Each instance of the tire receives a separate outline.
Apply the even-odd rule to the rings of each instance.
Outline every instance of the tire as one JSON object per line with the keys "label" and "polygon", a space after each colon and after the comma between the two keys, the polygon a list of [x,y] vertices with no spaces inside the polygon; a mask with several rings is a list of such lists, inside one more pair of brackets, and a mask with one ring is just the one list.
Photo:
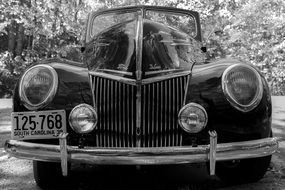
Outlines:
{"label": "tire", "polygon": [[48,162],[37,161],[33,161],[33,168],[34,178],[36,183],[39,187],[44,188],[56,186],[64,182],[65,178],[62,174],[61,168],[61,164],[60,163]]}
{"label": "tire", "polygon": [[221,180],[227,184],[235,184],[250,183],[255,182],[263,178],[263,177],[268,169],[269,166],[271,161],[271,154],[270,156],[248,159],[232,161],[217,162],[216,165],[216,174]]}

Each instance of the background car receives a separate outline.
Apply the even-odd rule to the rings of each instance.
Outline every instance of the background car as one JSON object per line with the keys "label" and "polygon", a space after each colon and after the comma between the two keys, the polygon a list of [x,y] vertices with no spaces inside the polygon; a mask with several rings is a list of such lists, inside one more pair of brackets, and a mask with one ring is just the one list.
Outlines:
{"label": "background car", "polygon": [[49,59],[38,63],[24,72],[16,87],[13,100],[12,127],[12,140],[6,141],[5,148],[12,156],[34,160],[33,164],[35,180],[39,186],[45,187],[55,183],[68,173],[71,163],[80,163],[98,165],[167,165],[205,163],[209,166],[209,174],[217,176],[230,183],[256,181],[262,178],[270,164],[271,155],[277,150],[277,139],[272,137],[271,122],[271,99],[269,89],[265,80],[258,70],[253,66],[238,60],[229,59],[207,62],[201,45],[202,39],[199,16],[197,12],[174,8],[147,6],[136,6],[101,11],[89,14],[83,50],[83,63],[59,59]]}

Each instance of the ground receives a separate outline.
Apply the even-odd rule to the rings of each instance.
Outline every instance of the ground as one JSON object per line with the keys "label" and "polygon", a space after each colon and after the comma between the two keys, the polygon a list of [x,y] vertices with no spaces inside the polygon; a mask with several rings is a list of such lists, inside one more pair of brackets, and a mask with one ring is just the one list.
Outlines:
{"label": "ground", "polygon": [[[122,189],[151,189],[175,189],[187,190],[194,189],[205,189],[224,190],[228,189],[235,190],[283,190],[285,187],[285,97],[273,97],[273,131],[274,135],[280,138],[279,152],[273,155],[271,166],[263,179],[256,183],[233,186],[226,186],[216,179],[207,179],[204,183],[197,180],[191,185],[184,185],[188,183],[175,184],[171,183],[177,178],[183,178],[175,174],[175,169],[179,170],[179,168],[175,168],[172,173],[160,167],[154,169],[144,168],[125,168],[119,167],[114,170],[107,167],[103,169],[93,168],[86,167],[83,171],[75,166],[73,166],[75,170],[72,172],[68,182],[69,189],[81,189],[118,189],[118,187],[122,187]],[[0,100],[0,189],[19,190],[23,190],[27,189],[34,190],[41,190],[36,185],[33,178],[32,165],[31,161],[9,158],[3,149],[3,143],[10,138],[10,124],[11,100]],[[199,178],[200,176],[193,171],[183,176],[186,177],[192,174],[191,178]]]}

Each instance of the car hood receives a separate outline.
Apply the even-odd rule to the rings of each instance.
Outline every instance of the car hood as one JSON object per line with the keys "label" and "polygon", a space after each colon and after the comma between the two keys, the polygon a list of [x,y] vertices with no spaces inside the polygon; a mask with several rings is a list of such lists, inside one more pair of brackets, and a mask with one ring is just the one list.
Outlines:
{"label": "car hood", "polygon": [[103,31],[94,37],[90,42],[86,44],[86,48],[84,56],[84,60],[87,64],[89,69],[92,73],[98,73],[118,76],[135,80],[139,79],[141,80],[164,75],[184,73],[190,73],[194,63],[204,61],[204,56],[201,50],[201,44],[193,38],[186,34],[176,29],[157,22],[150,21],[145,19],[140,22],[136,20],[133,20],[118,24]]}

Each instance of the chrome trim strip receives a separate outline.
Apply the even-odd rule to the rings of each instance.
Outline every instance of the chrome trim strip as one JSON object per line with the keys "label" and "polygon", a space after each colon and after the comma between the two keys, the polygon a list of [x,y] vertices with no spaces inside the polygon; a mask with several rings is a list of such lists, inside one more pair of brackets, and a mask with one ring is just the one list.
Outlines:
{"label": "chrome trim strip", "polygon": [[123,147],[127,147],[126,132],[125,128],[126,126],[126,108],[125,101],[126,97],[128,97],[125,93],[126,88],[127,88],[126,84],[122,83],[121,86],[122,84],[122,97],[123,99],[119,102],[121,102],[122,112],[122,117],[120,117],[121,119],[122,130],[123,140]]}
{"label": "chrome trim strip", "polygon": [[[102,116],[101,118],[102,113],[101,115],[102,111],[100,110],[102,110],[101,106],[99,104],[99,97],[100,99],[99,95],[101,90],[100,87],[100,81],[101,79],[99,78],[95,78],[94,76],[96,83],[96,92],[93,93],[96,93],[95,102],[96,104],[98,101],[98,113],[99,119],[98,117],[99,126],[100,128],[98,129],[101,129],[102,119],[101,120]],[[101,145],[101,132],[97,133],[95,133],[96,135],[96,145],[99,146]]]}
{"label": "chrome trim strip", "polygon": [[119,133],[118,132],[119,140],[119,145],[120,147],[124,147],[124,139],[123,139],[121,134],[123,130],[122,129],[123,125],[122,127],[122,121],[123,121],[122,117],[122,113],[120,112],[124,111],[120,109],[125,106],[122,106],[122,102],[121,95],[122,97],[121,90],[121,85],[124,83],[118,83],[118,106],[119,110],[118,111],[118,115],[117,115],[119,119],[118,120],[118,127],[119,131],[118,129]]}
{"label": "chrome trim strip", "polygon": [[[176,85],[175,83],[176,89],[176,98],[178,101],[178,105],[177,103],[176,107],[177,105],[176,110],[179,110],[180,108],[180,101],[184,101],[181,99],[180,100],[179,94],[180,94],[179,92],[183,92],[179,87],[179,82],[181,79],[182,78],[177,78],[176,81]],[[179,140],[179,127],[177,123],[175,129],[176,130],[175,134],[176,138],[175,144],[180,145],[182,145]],[[182,102],[181,106],[183,104]],[[180,93],[182,94],[184,93]]]}
{"label": "chrome trim strip", "polygon": [[[171,164],[181,164],[205,162],[209,161],[209,157],[210,145],[202,145],[204,146],[192,147],[188,146],[184,147],[165,147],[143,148],[103,148],[89,147],[84,149],[80,149],[75,146],[67,146],[68,157],[68,161],[71,162],[94,164],[117,165],[121,164],[128,165],[148,165]],[[277,152],[278,146],[278,142],[277,138],[265,138],[263,139],[240,142],[217,144],[216,151],[216,160],[221,161],[261,157],[273,154],[273,153]],[[61,162],[60,145],[51,145],[32,143],[14,140],[8,140],[5,144],[5,148],[6,152],[15,157],[34,160],[57,162]]]}
{"label": "chrome trim strip", "polygon": [[116,99],[115,104],[114,121],[113,121],[115,125],[115,129],[116,133],[115,134],[115,147],[119,147],[120,146],[119,135],[118,137],[119,133],[119,128],[118,123],[120,119],[117,114],[118,114],[119,107],[118,104],[118,95],[119,97],[118,90],[118,84],[116,81],[114,87],[115,101]]}
{"label": "chrome trim strip", "polygon": [[130,134],[131,138],[130,137],[131,141],[131,147],[135,147],[134,140],[134,130],[135,124],[136,124],[134,120],[133,121],[134,115],[136,110],[134,110],[134,104],[135,98],[134,94],[137,92],[133,89],[135,88],[133,86],[131,89],[131,96],[130,94],[131,100],[131,117],[132,119],[130,120],[131,124],[130,128],[131,132],[131,136]]}
{"label": "chrome trim strip", "polygon": [[95,93],[94,95],[95,89],[95,81],[94,77],[93,77],[90,75],[88,75],[89,77],[90,86],[92,95],[92,99],[93,107],[96,108],[95,99]]}
{"label": "chrome trim strip", "polygon": [[177,72],[186,71],[181,69],[180,70],[178,69],[170,69],[168,70],[163,70],[153,71],[149,71],[145,72],[145,74],[146,76],[154,74],[160,74],[164,73]]}
{"label": "chrome trim strip", "polygon": [[186,93],[184,93],[183,104],[182,106],[183,106],[187,103],[186,102],[188,91],[189,86],[191,79],[191,74],[189,74],[187,78],[186,85],[183,83],[185,86],[182,88],[186,90],[184,92]]}
{"label": "chrome trim strip", "polygon": [[[144,79],[140,79],[142,80],[138,81],[135,79],[131,79],[119,76],[117,76],[105,73],[101,73],[92,71],[89,71],[89,74],[93,76],[96,76],[104,78],[113,80],[124,83],[136,86],[140,85],[144,85],[148,84],[165,80],[174,78],[191,74],[191,71],[184,71],[176,73],[174,73],[167,75],[160,76]],[[137,76],[141,76],[141,74],[137,74]]]}
{"label": "chrome trim strip", "polygon": [[[55,69],[49,65],[40,64],[29,68],[29,69],[25,71],[20,80],[19,87],[19,96],[21,101],[26,108],[33,111],[46,106],[50,103],[56,94],[57,93],[58,85],[58,75]],[[47,97],[40,103],[36,104],[32,104],[27,98],[24,92],[23,93],[22,85],[24,78],[28,72],[38,67],[42,67],[47,69],[51,72],[53,79],[53,83],[51,89],[48,93]]]}
{"label": "chrome trim strip", "polygon": [[182,76],[188,75],[192,72],[190,71],[184,71],[182,72],[174,73],[167,75],[166,75],[155,77],[144,79],[142,81],[142,85],[146,85],[147,84],[161,81],[174,78]]}
{"label": "chrome trim strip", "polygon": [[114,82],[116,81],[109,81],[111,82],[110,87],[110,92],[111,90],[110,97],[110,120],[111,136],[111,147],[115,147],[115,143],[114,141],[115,139],[113,138],[115,131],[115,122],[114,117],[115,113],[114,104],[113,105],[114,100],[113,100],[116,95],[114,91]]}
{"label": "chrome trim strip", "polygon": [[163,120],[164,114],[163,115],[164,111],[163,113],[164,105],[164,99],[163,99],[165,96],[166,95],[162,93],[163,91],[163,82],[160,82],[159,89],[159,94],[158,96],[160,100],[160,111],[161,109],[160,114],[160,134],[161,132],[160,139],[160,147],[161,147],[165,146],[163,134],[165,134],[163,126],[163,121],[164,121],[166,120]]}
{"label": "chrome trim strip", "polygon": [[[262,98],[263,94],[263,87],[261,77],[260,75],[252,66],[245,64],[238,63],[230,66],[223,72],[222,79],[221,84],[222,82],[222,88],[228,102],[234,107],[239,110],[243,112],[248,112],[254,109],[260,102]],[[229,94],[227,86],[227,82],[228,82],[226,79],[228,73],[233,69],[233,68],[241,66],[239,67],[245,67],[253,71],[257,78],[259,84],[258,85],[259,90],[257,95],[254,100],[250,102],[251,103],[247,105],[243,105],[239,103]]]}
{"label": "chrome trim strip", "polygon": [[101,103],[103,110],[102,109],[103,118],[103,122],[102,126],[104,127],[104,131],[102,137],[102,139],[103,147],[107,147],[107,143],[106,138],[107,140],[107,135],[105,135],[106,131],[108,131],[107,119],[106,115],[107,116],[106,112],[107,112],[106,106],[108,106],[108,103],[106,99],[106,89],[107,91],[106,85],[107,81],[105,80],[101,80],[104,81],[100,84],[102,84],[102,88],[100,92],[102,97],[103,97],[103,102],[107,102],[105,103]]}
{"label": "chrome trim strip", "polygon": [[109,79],[124,83],[132,85],[136,85],[136,81],[135,79],[131,79],[119,76],[117,76],[105,73],[101,73],[92,71],[89,71],[89,74],[95,76],[101,77],[107,79]]}
{"label": "chrome trim strip", "polygon": [[158,82],[153,84],[154,85],[156,90],[155,95],[157,106],[156,104],[155,119],[156,134],[154,135],[155,137],[155,146],[158,147],[159,145],[159,135],[161,131],[159,129],[159,125],[160,125],[158,120],[159,118],[159,104],[158,106],[159,99],[158,101],[159,95],[159,83],[161,82]]}
{"label": "chrome trim strip", "polygon": [[[171,109],[169,105],[171,105],[171,94],[172,94],[170,86],[170,80],[166,81],[164,82],[166,82],[167,90],[166,92],[168,92],[167,95],[167,106],[168,104],[167,109],[168,109],[167,112],[171,114]],[[166,135],[168,132],[167,139],[167,145],[165,146],[174,146],[171,143],[170,139],[171,137],[170,133],[172,125],[171,127],[171,116],[168,116],[167,120],[166,124],[167,122],[167,130]]]}
{"label": "chrome trim strip", "polygon": [[[152,123],[150,118],[152,117],[152,110],[154,109],[151,109],[151,103],[153,102],[149,101],[148,102],[148,113],[147,111],[148,115],[148,119],[147,123],[148,123],[147,131],[148,137],[147,145],[148,147],[152,146],[149,144],[151,143],[149,139],[151,138],[151,129]],[[152,99],[151,98],[151,85],[149,85],[147,86],[148,90],[148,94],[147,92],[148,96],[148,100]]]}
{"label": "chrome trim strip", "polygon": [[108,72],[116,74],[121,74],[131,76],[133,75],[132,72],[121,71],[117,70],[105,69],[99,69],[95,71],[98,72]]}
{"label": "chrome trim strip", "polygon": [[[173,84],[171,84],[172,88],[172,106],[171,104],[172,110],[172,115],[176,115],[175,104],[175,100],[178,100],[176,96],[175,98],[176,87],[175,89],[175,80],[177,80],[177,78],[174,79],[169,82]],[[175,131],[176,121],[175,123],[176,118],[175,117],[171,117],[172,123],[172,127],[173,125],[172,130],[174,131],[170,133],[174,133],[170,136],[172,136],[172,146],[175,146]]]}
{"label": "chrome trim strip", "polygon": [[105,116],[106,120],[106,126],[107,130],[106,133],[108,134],[104,136],[107,138],[107,145],[108,147],[112,147],[111,143],[111,139],[112,139],[110,134],[112,133],[111,128],[111,123],[110,125],[111,121],[110,123],[111,120],[106,117],[107,114],[109,117],[110,115],[110,108],[111,104],[110,99],[110,85],[111,81],[109,80],[107,80],[106,83],[106,88],[105,86],[106,92],[106,97],[105,95],[106,103],[105,105],[107,109],[106,110],[106,114]]}
{"label": "chrome trim strip", "polygon": [[[103,113],[103,108],[101,104],[100,109],[100,116],[101,114],[100,120],[101,118],[100,123],[101,124],[100,127],[101,131],[99,133],[99,146],[102,147],[104,146],[103,142],[103,138],[104,134],[103,136],[102,132],[104,124],[104,118],[102,117]],[[98,94],[101,94],[97,97],[100,97],[100,102],[104,101],[103,100],[102,91],[103,90],[102,87],[102,83],[103,79],[101,78],[99,78],[98,84],[100,91],[99,89]]]}
{"label": "chrome trim strip", "polygon": [[[154,140],[155,136],[154,135],[155,131],[154,126],[155,128],[155,119],[156,121],[155,114],[155,107],[154,100],[151,101],[152,106],[151,117],[152,118],[151,121],[151,136],[150,134],[151,138],[150,145],[152,147],[156,146],[154,144]],[[155,90],[156,90],[154,85],[156,84],[154,83],[149,85],[152,87],[152,98],[154,98],[156,94],[155,95]]]}
{"label": "chrome trim strip", "polygon": [[143,15],[144,13],[142,8],[138,13],[138,18],[136,36],[136,79],[137,83],[136,100],[136,132],[135,130],[136,138],[136,147],[141,147],[141,134],[142,112],[141,110],[142,106],[142,99],[141,101],[142,95],[142,82],[141,84],[142,78],[142,51],[141,51],[143,47],[142,41],[143,39]]}
{"label": "chrome trim strip", "polygon": [[[129,141],[131,141],[130,138],[129,139],[131,132],[130,134],[130,130],[131,124],[129,123],[133,120],[131,119],[128,119],[126,120],[127,132],[127,142],[130,142],[130,143],[127,143],[127,146],[130,147],[132,146],[132,143]],[[130,101],[127,100],[126,102],[127,112],[127,118],[130,116],[130,118],[131,118],[130,112],[131,108],[130,105]],[[127,86],[126,90],[127,88],[127,95],[130,95],[130,90]],[[131,99],[131,96],[128,97]]]}
{"label": "chrome trim strip", "polygon": [[136,137],[136,147],[141,147],[141,127],[142,117],[141,106],[142,108],[141,101],[141,94],[142,88],[141,90],[142,86],[140,84],[138,87],[137,85],[136,100],[136,127],[135,131]]}
{"label": "chrome trim strip", "polygon": [[146,100],[146,87],[144,86],[142,86],[142,124],[143,122],[142,127],[142,147],[145,147],[146,137],[146,129],[147,125],[146,114],[147,113],[146,110],[146,105],[147,101]]}
{"label": "chrome trim strip", "polygon": [[[190,75],[192,74],[189,74],[187,78],[181,78],[182,82],[181,83],[181,87],[180,85],[181,89],[182,89],[184,90],[184,94],[181,93],[181,101],[183,102],[182,106],[184,106],[184,104],[185,104],[188,91],[188,90],[187,86],[184,85],[187,85],[189,80],[190,80]],[[181,132],[180,139],[180,143],[182,146],[183,137]]]}

